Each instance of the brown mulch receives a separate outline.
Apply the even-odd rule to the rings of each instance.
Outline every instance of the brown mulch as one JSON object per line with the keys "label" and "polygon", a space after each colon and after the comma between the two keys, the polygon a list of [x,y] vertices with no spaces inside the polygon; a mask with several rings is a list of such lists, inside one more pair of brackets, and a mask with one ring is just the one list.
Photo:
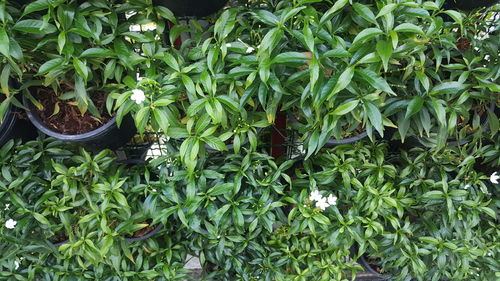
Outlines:
{"label": "brown mulch", "polygon": [[[69,135],[83,134],[94,130],[106,123],[112,118],[107,112],[105,105],[106,104],[107,94],[97,93],[89,93],[90,97],[101,115],[101,118],[98,118],[89,113],[88,111],[82,115],[78,107],[71,103],[71,101],[60,100],[51,88],[41,87],[37,87],[32,90],[33,96],[43,105],[43,109],[38,111],[40,117],[43,123],[49,127],[50,129],[62,134]],[[59,111],[57,114],[53,115],[57,103],[59,107]]]}

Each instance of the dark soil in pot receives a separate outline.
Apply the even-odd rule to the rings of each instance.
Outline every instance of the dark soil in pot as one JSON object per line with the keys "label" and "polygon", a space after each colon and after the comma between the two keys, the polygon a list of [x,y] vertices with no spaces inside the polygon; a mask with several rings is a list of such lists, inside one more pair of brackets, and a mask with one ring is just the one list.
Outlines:
{"label": "dark soil in pot", "polygon": [[151,237],[161,230],[164,224],[160,223],[155,225],[151,225],[152,221],[151,219],[143,223],[145,223],[149,225],[133,233],[129,236],[128,236],[124,239],[128,242],[133,242],[145,240]]}
{"label": "dark soil in pot", "polygon": [[59,99],[54,93],[52,89],[43,87],[33,89],[32,94],[42,104],[43,109],[38,111],[41,120],[45,124],[52,130],[59,133],[67,135],[74,135],[86,133],[94,130],[109,122],[112,117],[108,114],[105,107],[107,95],[99,93],[90,96],[97,109],[101,115],[101,119],[93,116],[88,111],[82,115],[79,109],[71,102]]}
{"label": "dark soil in pot", "polygon": [[[99,151],[106,148],[112,149],[116,149],[127,143],[136,133],[134,121],[131,115],[125,115],[119,128],[116,122],[116,118],[106,115],[105,105],[105,95],[99,95],[99,97],[95,97],[94,103],[98,109],[101,107],[102,119],[98,119],[90,114],[86,114],[82,116],[76,106],[72,105],[66,101],[59,100],[53,92],[49,93],[45,89],[41,91],[38,89],[33,93],[35,98],[38,98],[44,107],[41,112],[30,102],[25,97],[24,104],[30,109],[27,113],[30,120],[40,131],[47,135],[63,141],[75,143],[82,146],[92,151]],[[56,103],[59,103],[59,112],[53,116]],[[75,120],[70,120],[71,117],[75,117]],[[68,125],[62,124],[68,122]],[[77,134],[70,134],[75,132]]]}

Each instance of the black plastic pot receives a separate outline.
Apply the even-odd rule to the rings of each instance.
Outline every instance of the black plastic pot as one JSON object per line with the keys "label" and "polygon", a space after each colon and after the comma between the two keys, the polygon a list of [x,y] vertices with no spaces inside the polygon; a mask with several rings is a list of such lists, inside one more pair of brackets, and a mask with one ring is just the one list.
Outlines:
{"label": "black plastic pot", "polygon": [[499,0],[446,0],[446,1],[443,7],[445,9],[450,9],[468,11],[484,7],[489,7],[499,2]]}
{"label": "black plastic pot", "polygon": [[3,120],[0,124],[0,147],[4,144],[11,139],[16,139],[20,138],[24,141],[33,140],[37,135],[37,131],[29,121],[24,119],[20,118],[21,109],[18,108],[12,105],[10,105]]}
{"label": "black plastic pot", "polygon": [[56,247],[59,247],[64,244],[69,243],[69,239],[67,240],[55,243],[52,244]]}
{"label": "black plastic pot", "polygon": [[357,142],[367,137],[368,135],[366,131],[363,131],[363,132],[356,136],[351,137],[347,138],[340,139],[338,140],[334,138],[331,138],[326,142],[325,147],[330,147],[345,144],[349,144]]}
{"label": "black plastic pot", "polygon": [[374,277],[378,279],[384,280],[388,280],[392,278],[391,276],[386,274],[382,274],[376,271],[363,255],[356,261],[365,269],[366,273],[367,272]]}
{"label": "black plastic pot", "polygon": [[136,134],[136,130],[133,118],[129,115],[127,115],[123,118],[120,128],[117,125],[115,116],[107,123],[100,127],[92,131],[83,134],[71,135],[65,135],[54,131],[47,127],[42,121],[35,107],[24,98],[24,104],[30,109],[27,113],[29,120],[43,133],[62,141],[75,143],[84,147],[92,151],[97,151],[108,148],[109,149],[116,149],[124,145]]}
{"label": "black plastic pot", "polygon": [[142,241],[147,239],[151,237],[161,230],[163,228],[163,224],[161,223],[159,223],[152,231],[141,237],[133,238],[125,238],[125,241],[130,243],[133,242]]}
{"label": "black plastic pot", "polygon": [[224,7],[228,0],[154,0],[152,4],[163,6],[167,8],[173,12],[177,16],[187,16],[202,17],[210,15],[216,12]]}

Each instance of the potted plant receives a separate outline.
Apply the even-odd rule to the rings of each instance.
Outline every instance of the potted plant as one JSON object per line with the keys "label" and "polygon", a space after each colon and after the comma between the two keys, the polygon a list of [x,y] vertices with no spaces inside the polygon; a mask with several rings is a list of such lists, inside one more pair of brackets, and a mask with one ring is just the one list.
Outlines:
{"label": "potted plant", "polygon": [[[111,90],[121,84],[125,73],[134,72],[134,66],[145,59],[132,50],[125,36],[130,36],[127,23],[123,21],[124,15],[118,12],[117,3],[103,6],[94,5],[89,2],[81,3],[72,3],[59,3],[49,9],[48,4],[35,7],[31,5],[25,6],[23,14],[12,28],[25,38],[28,34],[37,41],[23,39],[20,44],[26,49],[25,55],[32,63],[24,66],[31,75],[24,75],[30,81],[23,83],[25,105],[30,109],[28,116],[35,126],[47,135],[68,141],[76,142],[95,150],[107,147],[116,148],[127,142],[135,132],[131,118],[126,118],[122,126],[118,128],[112,112],[106,110],[106,97]],[[34,19],[47,12],[48,21],[43,28],[33,27],[44,22]],[[106,12],[106,17],[93,17],[89,15],[101,12]],[[59,11],[51,14],[52,9]],[[98,29],[92,30],[90,26]],[[38,78],[43,77],[43,81]]]}

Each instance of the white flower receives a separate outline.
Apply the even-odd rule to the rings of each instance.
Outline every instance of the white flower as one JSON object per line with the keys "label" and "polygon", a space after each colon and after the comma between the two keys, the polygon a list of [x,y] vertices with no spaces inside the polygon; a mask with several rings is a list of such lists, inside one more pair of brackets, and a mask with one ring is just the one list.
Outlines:
{"label": "white flower", "polygon": [[231,47],[232,46],[231,43],[226,43],[226,47]]}
{"label": "white flower", "polygon": [[327,199],[328,204],[331,205],[336,205],[337,197],[331,194],[330,194]]}
{"label": "white flower", "polygon": [[246,53],[252,53],[254,50],[254,48],[249,46],[246,51]]}
{"label": "white flower", "polygon": [[323,199],[322,195],[320,194],[318,190],[314,190],[310,195],[309,200],[314,201],[319,201]]}
{"label": "white flower", "polygon": [[472,186],[468,185],[466,185],[462,188],[467,189],[471,187]]}
{"label": "white flower", "polygon": [[14,261],[15,269],[17,270],[18,269],[20,265],[18,261],[16,261],[18,260]]}
{"label": "white flower", "polygon": [[143,91],[139,89],[133,89],[132,92],[131,99],[137,103],[137,104],[141,104],[145,99],[145,96],[144,91]]}
{"label": "white flower", "polygon": [[10,206],[10,205],[8,202],[6,205],[5,203],[5,206],[4,210],[9,210]]}
{"label": "white flower", "polygon": [[500,178],[499,174],[498,176],[497,173],[498,172],[494,172],[490,177],[490,181],[495,184],[496,184],[500,183],[498,181]]}
{"label": "white flower", "polygon": [[316,207],[321,208],[319,209],[324,210],[331,205],[328,204],[328,203],[326,198],[321,197],[320,200],[317,200]]}
{"label": "white flower", "polygon": [[18,222],[12,219],[10,219],[5,222],[5,226],[6,228],[11,229],[15,228],[15,227],[17,223]]}

